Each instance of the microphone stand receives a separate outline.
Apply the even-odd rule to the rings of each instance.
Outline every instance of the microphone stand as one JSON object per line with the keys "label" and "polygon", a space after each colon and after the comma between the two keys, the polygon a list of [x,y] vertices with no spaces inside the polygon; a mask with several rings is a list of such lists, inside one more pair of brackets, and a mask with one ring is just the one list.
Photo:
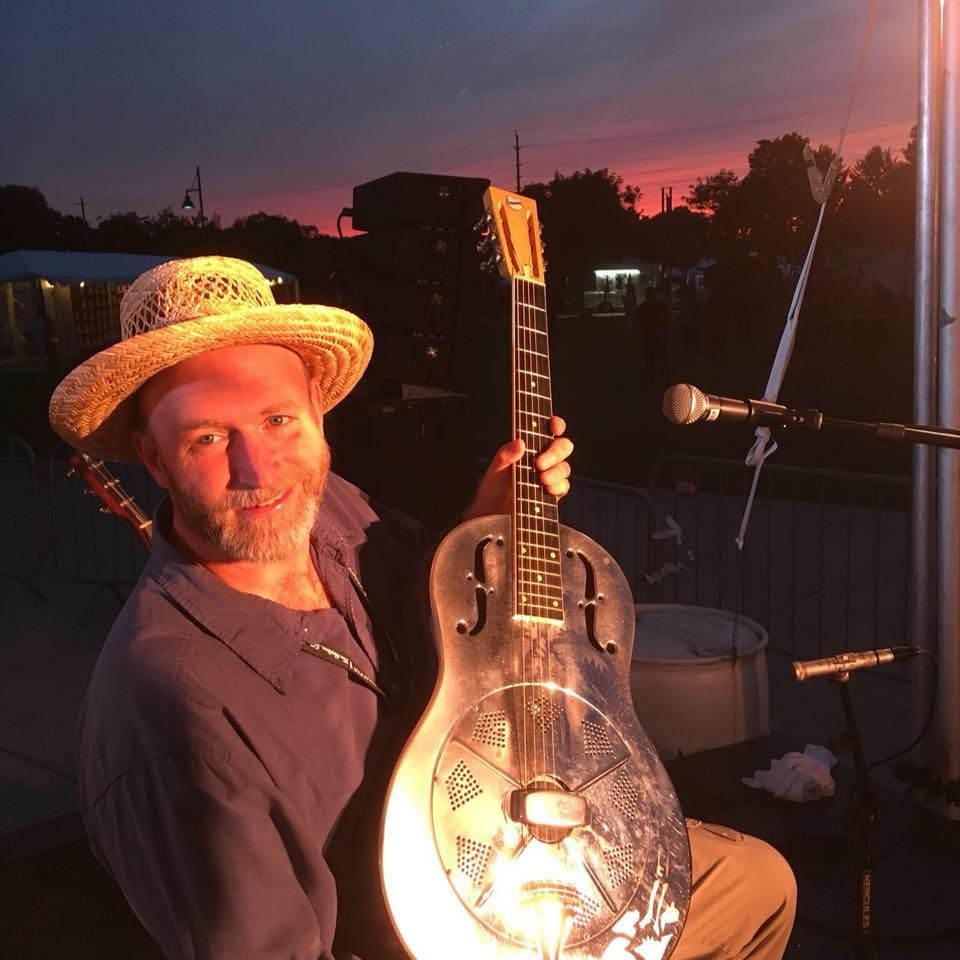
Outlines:
{"label": "microphone stand", "polygon": [[873,423],[823,416],[823,427],[843,431],[871,434],[876,440],[894,442],[909,442],[947,448],[960,449],[960,431],[932,425],[908,425],[884,422]]}
{"label": "microphone stand", "polygon": [[813,431],[832,430],[870,435],[879,441],[894,442],[909,442],[947,448],[960,449],[960,430],[930,425],[910,425],[891,422],[868,422],[828,416],[815,409],[801,410],[786,410],[786,420],[779,412],[770,413],[757,403],[756,422],[767,425]]}
{"label": "microphone stand", "polygon": [[856,773],[856,791],[859,799],[855,806],[857,873],[857,900],[855,906],[855,960],[876,960],[877,955],[874,946],[872,932],[872,862],[873,832],[876,824],[878,808],[863,750],[862,739],[856,719],[849,687],[850,671],[841,668],[830,675],[829,680],[838,689],[847,728],[838,740],[838,749],[847,749],[853,757]]}
{"label": "microphone stand", "polygon": [[856,771],[858,800],[855,806],[857,863],[857,886],[855,950],[854,954],[855,960],[875,960],[876,954],[872,937],[872,861],[873,833],[877,816],[877,804],[864,756],[861,737],[856,720],[849,688],[850,672],[839,671],[831,676],[830,681],[839,691],[847,729],[839,740],[852,754]]}

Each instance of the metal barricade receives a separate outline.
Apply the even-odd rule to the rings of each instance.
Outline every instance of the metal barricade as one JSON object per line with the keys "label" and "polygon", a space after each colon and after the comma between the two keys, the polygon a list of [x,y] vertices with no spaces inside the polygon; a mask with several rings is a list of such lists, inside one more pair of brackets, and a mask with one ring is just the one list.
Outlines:
{"label": "metal barricade", "polygon": [[43,530],[34,451],[26,441],[16,436],[0,435],[0,496],[4,505],[0,514],[0,579],[24,579],[36,571],[43,557],[45,536]]}
{"label": "metal barricade", "polygon": [[[670,455],[654,466],[648,490],[579,477],[560,506],[561,521],[593,538],[613,555],[626,575],[637,602],[661,602],[718,607],[747,615],[768,629],[771,649],[798,658],[817,657],[844,650],[891,646],[905,642],[907,631],[907,567],[910,482],[909,478],[767,464],[762,472],[744,551],[738,551],[735,540],[753,471],[740,461]],[[63,446],[49,460],[54,555],[60,574],[73,582],[118,587],[134,584],[146,560],[146,552],[130,528],[116,518],[101,516],[99,501],[78,478],[67,477],[69,451]],[[110,467],[144,512],[151,515],[163,494],[143,467],[129,465]],[[14,520],[39,531],[36,485],[25,486],[32,469],[32,454],[23,443],[25,465],[16,469],[31,507]],[[29,569],[35,554],[10,554],[19,571]],[[22,544],[31,539],[22,533],[12,539]]]}
{"label": "metal barricade", "polygon": [[666,517],[661,515],[652,496],[643,489],[577,476],[568,495],[560,503],[560,521],[585,534],[605,548],[615,559],[625,574],[636,602],[653,602],[660,598],[660,582],[693,563],[694,558],[677,536]]}
{"label": "metal barricade", "polygon": [[[147,559],[146,550],[129,525],[117,517],[102,514],[105,509],[98,498],[79,477],[70,475],[69,458],[72,452],[62,443],[49,457],[49,476],[54,555],[57,568],[66,579],[80,584],[92,584],[116,588],[133,585],[137,580]],[[146,469],[139,465],[123,464],[109,464],[110,471],[146,514],[150,517],[163,496],[163,491],[156,485]]]}
{"label": "metal barricade", "polygon": [[763,467],[743,552],[734,543],[754,470],[740,461],[669,455],[654,466],[649,484],[658,508],[676,518],[698,560],[689,572],[664,583],[663,601],[712,606],[740,612],[762,623],[769,632],[771,649],[797,658],[818,657],[846,650],[890,646],[907,642],[907,593],[910,478],[768,464]]}

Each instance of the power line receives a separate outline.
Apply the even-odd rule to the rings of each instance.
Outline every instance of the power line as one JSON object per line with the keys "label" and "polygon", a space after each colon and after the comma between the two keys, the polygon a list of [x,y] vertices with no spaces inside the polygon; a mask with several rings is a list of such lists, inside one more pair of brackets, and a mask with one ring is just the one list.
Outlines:
{"label": "power line", "polygon": [[[525,145],[529,148],[550,148],[581,145],[622,142],[642,138],[662,140],[669,136],[675,136],[712,130],[729,129],[730,121],[718,121],[710,124],[699,124],[695,126],[676,129],[651,131],[640,128],[626,134],[584,138],[573,138],[562,140],[530,142]],[[786,119],[780,114],[769,114],[762,116],[747,118],[737,122],[741,126],[752,126],[786,120],[789,124],[798,119],[813,116],[821,116],[826,112],[822,109],[813,109],[790,114]]]}
{"label": "power line", "polygon": [[[830,97],[832,102],[838,92],[851,88],[853,84],[843,85],[836,84],[815,89],[806,89],[802,92],[772,97],[759,98],[665,113],[633,116],[630,120],[600,121],[578,124],[576,129],[583,130],[608,127],[612,129],[627,126],[635,126],[639,123],[646,124],[662,120],[668,120],[680,117],[701,115],[808,98],[814,96]],[[900,80],[915,80],[915,74],[902,73],[892,77],[884,77],[882,81],[870,84],[875,88],[901,87]],[[524,125],[527,131],[548,131],[554,128],[552,124],[539,125]],[[913,95],[913,90],[906,90],[905,94]],[[887,103],[887,98],[883,98],[880,102]],[[564,123],[564,129],[568,129],[568,125]]]}

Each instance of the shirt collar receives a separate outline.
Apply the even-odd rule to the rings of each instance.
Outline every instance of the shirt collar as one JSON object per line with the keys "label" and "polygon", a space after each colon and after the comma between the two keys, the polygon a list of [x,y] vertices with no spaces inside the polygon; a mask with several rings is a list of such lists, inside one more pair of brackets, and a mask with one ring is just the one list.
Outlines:
{"label": "shirt collar", "polygon": [[[164,500],[158,508],[153,529],[152,549],[145,575],[154,579],[179,608],[202,629],[217,638],[281,693],[286,693],[302,648],[302,637],[294,627],[295,617],[289,609],[268,599],[239,591],[229,586],[200,564],[187,559],[163,531],[169,529],[172,516],[169,500]],[[324,500],[311,536],[312,547],[317,553],[331,558],[340,565],[354,565],[359,544],[363,539],[363,530],[350,530],[339,520]]]}

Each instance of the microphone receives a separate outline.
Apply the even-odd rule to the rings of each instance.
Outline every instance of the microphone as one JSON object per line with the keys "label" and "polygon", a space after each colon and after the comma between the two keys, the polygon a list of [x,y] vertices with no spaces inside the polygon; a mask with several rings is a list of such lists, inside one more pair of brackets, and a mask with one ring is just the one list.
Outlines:
{"label": "microphone", "polygon": [[772,402],[751,399],[743,400],[728,398],[705,393],[695,386],[683,383],[673,385],[665,391],[663,399],[663,414],[673,423],[684,426],[699,422],[725,422],[772,426],[798,426],[814,430],[820,429],[824,416],[817,410],[797,410]]}
{"label": "microphone", "polygon": [[882,442],[908,442],[960,450],[960,430],[931,425],[860,421],[827,416],[815,409],[795,409],[773,402],[752,399],[740,400],[708,394],[691,384],[679,383],[668,388],[663,395],[663,414],[672,423],[684,426],[700,422],[725,422],[774,427],[790,427],[812,431],[829,430],[866,434]]}
{"label": "microphone", "polygon": [[920,648],[915,646],[899,646],[868,651],[843,653],[830,657],[805,661],[794,661],[792,665],[796,680],[801,681],[817,676],[848,672],[860,669],[865,669],[892,662],[911,658],[921,653]]}

